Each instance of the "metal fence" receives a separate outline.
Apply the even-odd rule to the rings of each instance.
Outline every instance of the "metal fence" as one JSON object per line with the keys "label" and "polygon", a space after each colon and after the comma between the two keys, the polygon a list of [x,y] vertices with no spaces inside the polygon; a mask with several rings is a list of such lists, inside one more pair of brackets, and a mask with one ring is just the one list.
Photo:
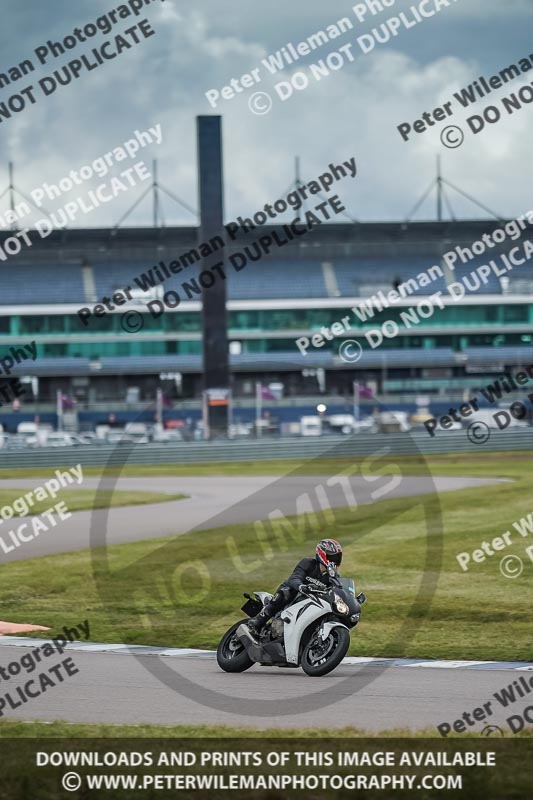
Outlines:
{"label": "metal fence", "polygon": [[432,438],[424,432],[393,434],[359,434],[352,436],[337,436],[298,438],[201,442],[188,442],[169,444],[131,444],[31,449],[16,451],[0,450],[0,468],[5,469],[73,466],[79,463],[86,467],[128,463],[136,465],[193,463],[200,462],[247,461],[251,462],[274,459],[349,458],[361,457],[375,453],[384,447],[389,454],[407,455],[412,454],[465,453],[481,455],[490,451],[533,450],[533,428],[522,428],[509,431],[490,430],[490,440],[482,444],[474,444],[468,438],[466,430],[441,432]]}

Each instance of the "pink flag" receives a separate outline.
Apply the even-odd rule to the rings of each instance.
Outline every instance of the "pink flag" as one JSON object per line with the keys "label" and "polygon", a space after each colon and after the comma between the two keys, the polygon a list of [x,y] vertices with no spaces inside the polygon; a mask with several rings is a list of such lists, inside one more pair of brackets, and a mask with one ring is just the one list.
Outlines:
{"label": "pink flag", "polygon": [[261,399],[266,400],[276,400],[276,395],[272,393],[268,387],[263,387],[265,386],[260,385],[260,395]]}

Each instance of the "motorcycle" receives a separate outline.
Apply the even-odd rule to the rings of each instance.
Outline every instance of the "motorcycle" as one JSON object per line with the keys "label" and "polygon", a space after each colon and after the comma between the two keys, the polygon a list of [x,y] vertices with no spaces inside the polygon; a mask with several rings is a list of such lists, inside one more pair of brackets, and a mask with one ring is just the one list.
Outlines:
{"label": "motorcycle", "polygon": [[[252,634],[245,619],[233,624],[222,638],[217,649],[217,663],[225,672],[243,672],[256,663],[262,666],[302,668],[307,675],[316,677],[328,674],[340,664],[349,648],[351,630],[359,623],[362,604],[367,601],[364,593],[355,594],[354,580],[340,577],[333,564],[328,567],[330,582],[329,587],[317,580],[299,586],[298,593],[292,602],[278,613],[265,626],[257,639]],[[256,616],[273,596],[265,592],[254,592],[254,597],[244,592],[247,601],[240,609],[250,617]]]}

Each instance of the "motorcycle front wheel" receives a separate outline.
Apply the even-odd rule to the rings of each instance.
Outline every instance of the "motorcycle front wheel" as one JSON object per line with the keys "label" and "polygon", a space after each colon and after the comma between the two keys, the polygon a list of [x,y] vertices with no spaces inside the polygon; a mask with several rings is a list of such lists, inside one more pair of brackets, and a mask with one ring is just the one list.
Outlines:
{"label": "motorcycle front wheel", "polygon": [[339,665],[346,654],[350,643],[350,635],[347,629],[339,626],[332,629],[326,640],[321,640],[317,632],[303,649],[301,660],[301,665],[305,673],[310,676],[315,677],[323,676],[329,673]]}
{"label": "motorcycle front wheel", "polygon": [[243,672],[252,666],[254,662],[249,657],[244,647],[235,635],[237,628],[242,624],[247,622],[247,620],[241,620],[233,625],[223,636],[217,648],[217,661],[219,666],[226,672]]}

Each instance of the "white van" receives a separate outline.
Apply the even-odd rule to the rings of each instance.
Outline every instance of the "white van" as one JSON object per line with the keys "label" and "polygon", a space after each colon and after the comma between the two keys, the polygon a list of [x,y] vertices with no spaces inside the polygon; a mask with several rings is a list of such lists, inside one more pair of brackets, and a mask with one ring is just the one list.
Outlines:
{"label": "white van", "polygon": [[322,418],[318,416],[304,416],[300,418],[300,434],[303,436],[320,436],[322,433]]}
{"label": "white van", "polygon": [[390,433],[401,432],[407,432],[411,430],[411,426],[409,420],[409,414],[402,411],[385,411],[380,413],[379,424],[379,428],[380,432]]}

